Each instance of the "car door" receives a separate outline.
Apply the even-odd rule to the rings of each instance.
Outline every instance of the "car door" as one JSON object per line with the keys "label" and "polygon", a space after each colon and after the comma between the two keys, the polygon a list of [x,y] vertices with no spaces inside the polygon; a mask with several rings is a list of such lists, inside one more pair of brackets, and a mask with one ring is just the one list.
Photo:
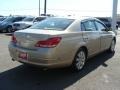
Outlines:
{"label": "car door", "polygon": [[[86,44],[86,45],[88,49],[88,53],[89,55],[93,55],[99,52],[100,50],[100,35],[99,31],[97,31],[95,24],[93,20],[85,20],[87,21],[83,21],[81,24],[81,26],[83,34],[83,39]],[[86,29],[83,29],[84,28]]]}
{"label": "car door", "polygon": [[111,32],[105,30],[107,29],[105,25],[98,21],[95,21],[95,23],[97,27],[97,28],[100,32],[100,36],[101,46],[101,51],[103,51],[109,48],[112,40],[112,36]]}

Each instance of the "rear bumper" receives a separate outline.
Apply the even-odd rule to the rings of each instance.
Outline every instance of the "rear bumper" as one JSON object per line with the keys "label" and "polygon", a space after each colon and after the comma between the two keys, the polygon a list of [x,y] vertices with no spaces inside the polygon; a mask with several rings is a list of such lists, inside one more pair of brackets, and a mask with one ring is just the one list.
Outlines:
{"label": "rear bumper", "polygon": [[[48,55],[50,52],[51,54],[51,51],[47,51],[47,52],[44,51],[42,52],[38,50],[31,50],[20,48],[17,47],[11,44],[10,43],[8,47],[9,49],[10,55],[14,61],[17,61],[28,64],[35,65],[43,67],[52,68],[61,67],[65,67],[71,65],[71,62],[65,61],[66,60],[62,61],[64,60],[59,60],[59,58],[48,58],[53,56],[51,55],[53,54]],[[28,54],[28,59],[26,60],[22,59],[17,56],[19,56],[19,52],[24,52]]]}

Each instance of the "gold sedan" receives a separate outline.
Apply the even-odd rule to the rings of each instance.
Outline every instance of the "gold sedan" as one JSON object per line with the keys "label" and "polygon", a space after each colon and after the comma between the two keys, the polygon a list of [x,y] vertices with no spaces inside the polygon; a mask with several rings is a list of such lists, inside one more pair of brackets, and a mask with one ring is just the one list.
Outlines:
{"label": "gold sedan", "polygon": [[115,35],[113,31],[109,31],[105,25],[102,22],[95,18],[88,18],[84,17],[80,18],[64,17],[52,17],[47,19],[46,19],[39,23],[34,25],[26,30],[22,30],[15,32],[9,45],[9,51],[11,56],[13,60],[28,64],[36,65],[44,67],[51,68],[63,67],[72,66],[74,70],[78,71],[82,69],[84,66],[87,59],[97,54],[106,50],[110,52],[114,52],[115,45],[116,41],[116,39]]}

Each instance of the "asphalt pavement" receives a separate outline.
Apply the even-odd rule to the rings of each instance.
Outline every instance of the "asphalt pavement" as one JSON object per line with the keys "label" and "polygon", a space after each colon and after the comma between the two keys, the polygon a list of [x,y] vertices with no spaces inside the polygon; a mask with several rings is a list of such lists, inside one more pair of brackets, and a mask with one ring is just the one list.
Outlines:
{"label": "asphalt pavement", "polygon": [[68,68],[58,69],[44,70],[39,68],[35,68],[29,67],[15,61],[15,62],[12,61],[8,51],[8,44],[10,40],[11,36],[9,34],[5,35],[6,34],[0,34],[0,90],[120,90],[120,34],[117,35],[117,40],[116,49],[114,54],[109,54],[106,52],[100,54],[95,57],[90,59],[86,64],[86,65],[82,71],[78,73],[74,73]]}

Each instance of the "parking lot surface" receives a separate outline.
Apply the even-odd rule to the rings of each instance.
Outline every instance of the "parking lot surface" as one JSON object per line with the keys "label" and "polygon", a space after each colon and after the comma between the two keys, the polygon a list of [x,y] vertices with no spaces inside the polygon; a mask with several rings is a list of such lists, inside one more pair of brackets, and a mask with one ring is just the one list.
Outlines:
{"label": "parking lot surface", "polygon": [[62,89],[67,90],[120,90],[120,35],[117,35],[117,40],[116,49],[114,54],[109,54],[106,52],[100,54],[95,57],[90,59],[86,64],[86,65],[82,71],[78,73],[74,73],[69,70],[69,68],[60,69],[44,70],[37,68],[28,67],[15,61],[15,62],[12,61],[8,51],[8,44],[10,40],[10,35],[0,34],[0,90],[64,90]]}

